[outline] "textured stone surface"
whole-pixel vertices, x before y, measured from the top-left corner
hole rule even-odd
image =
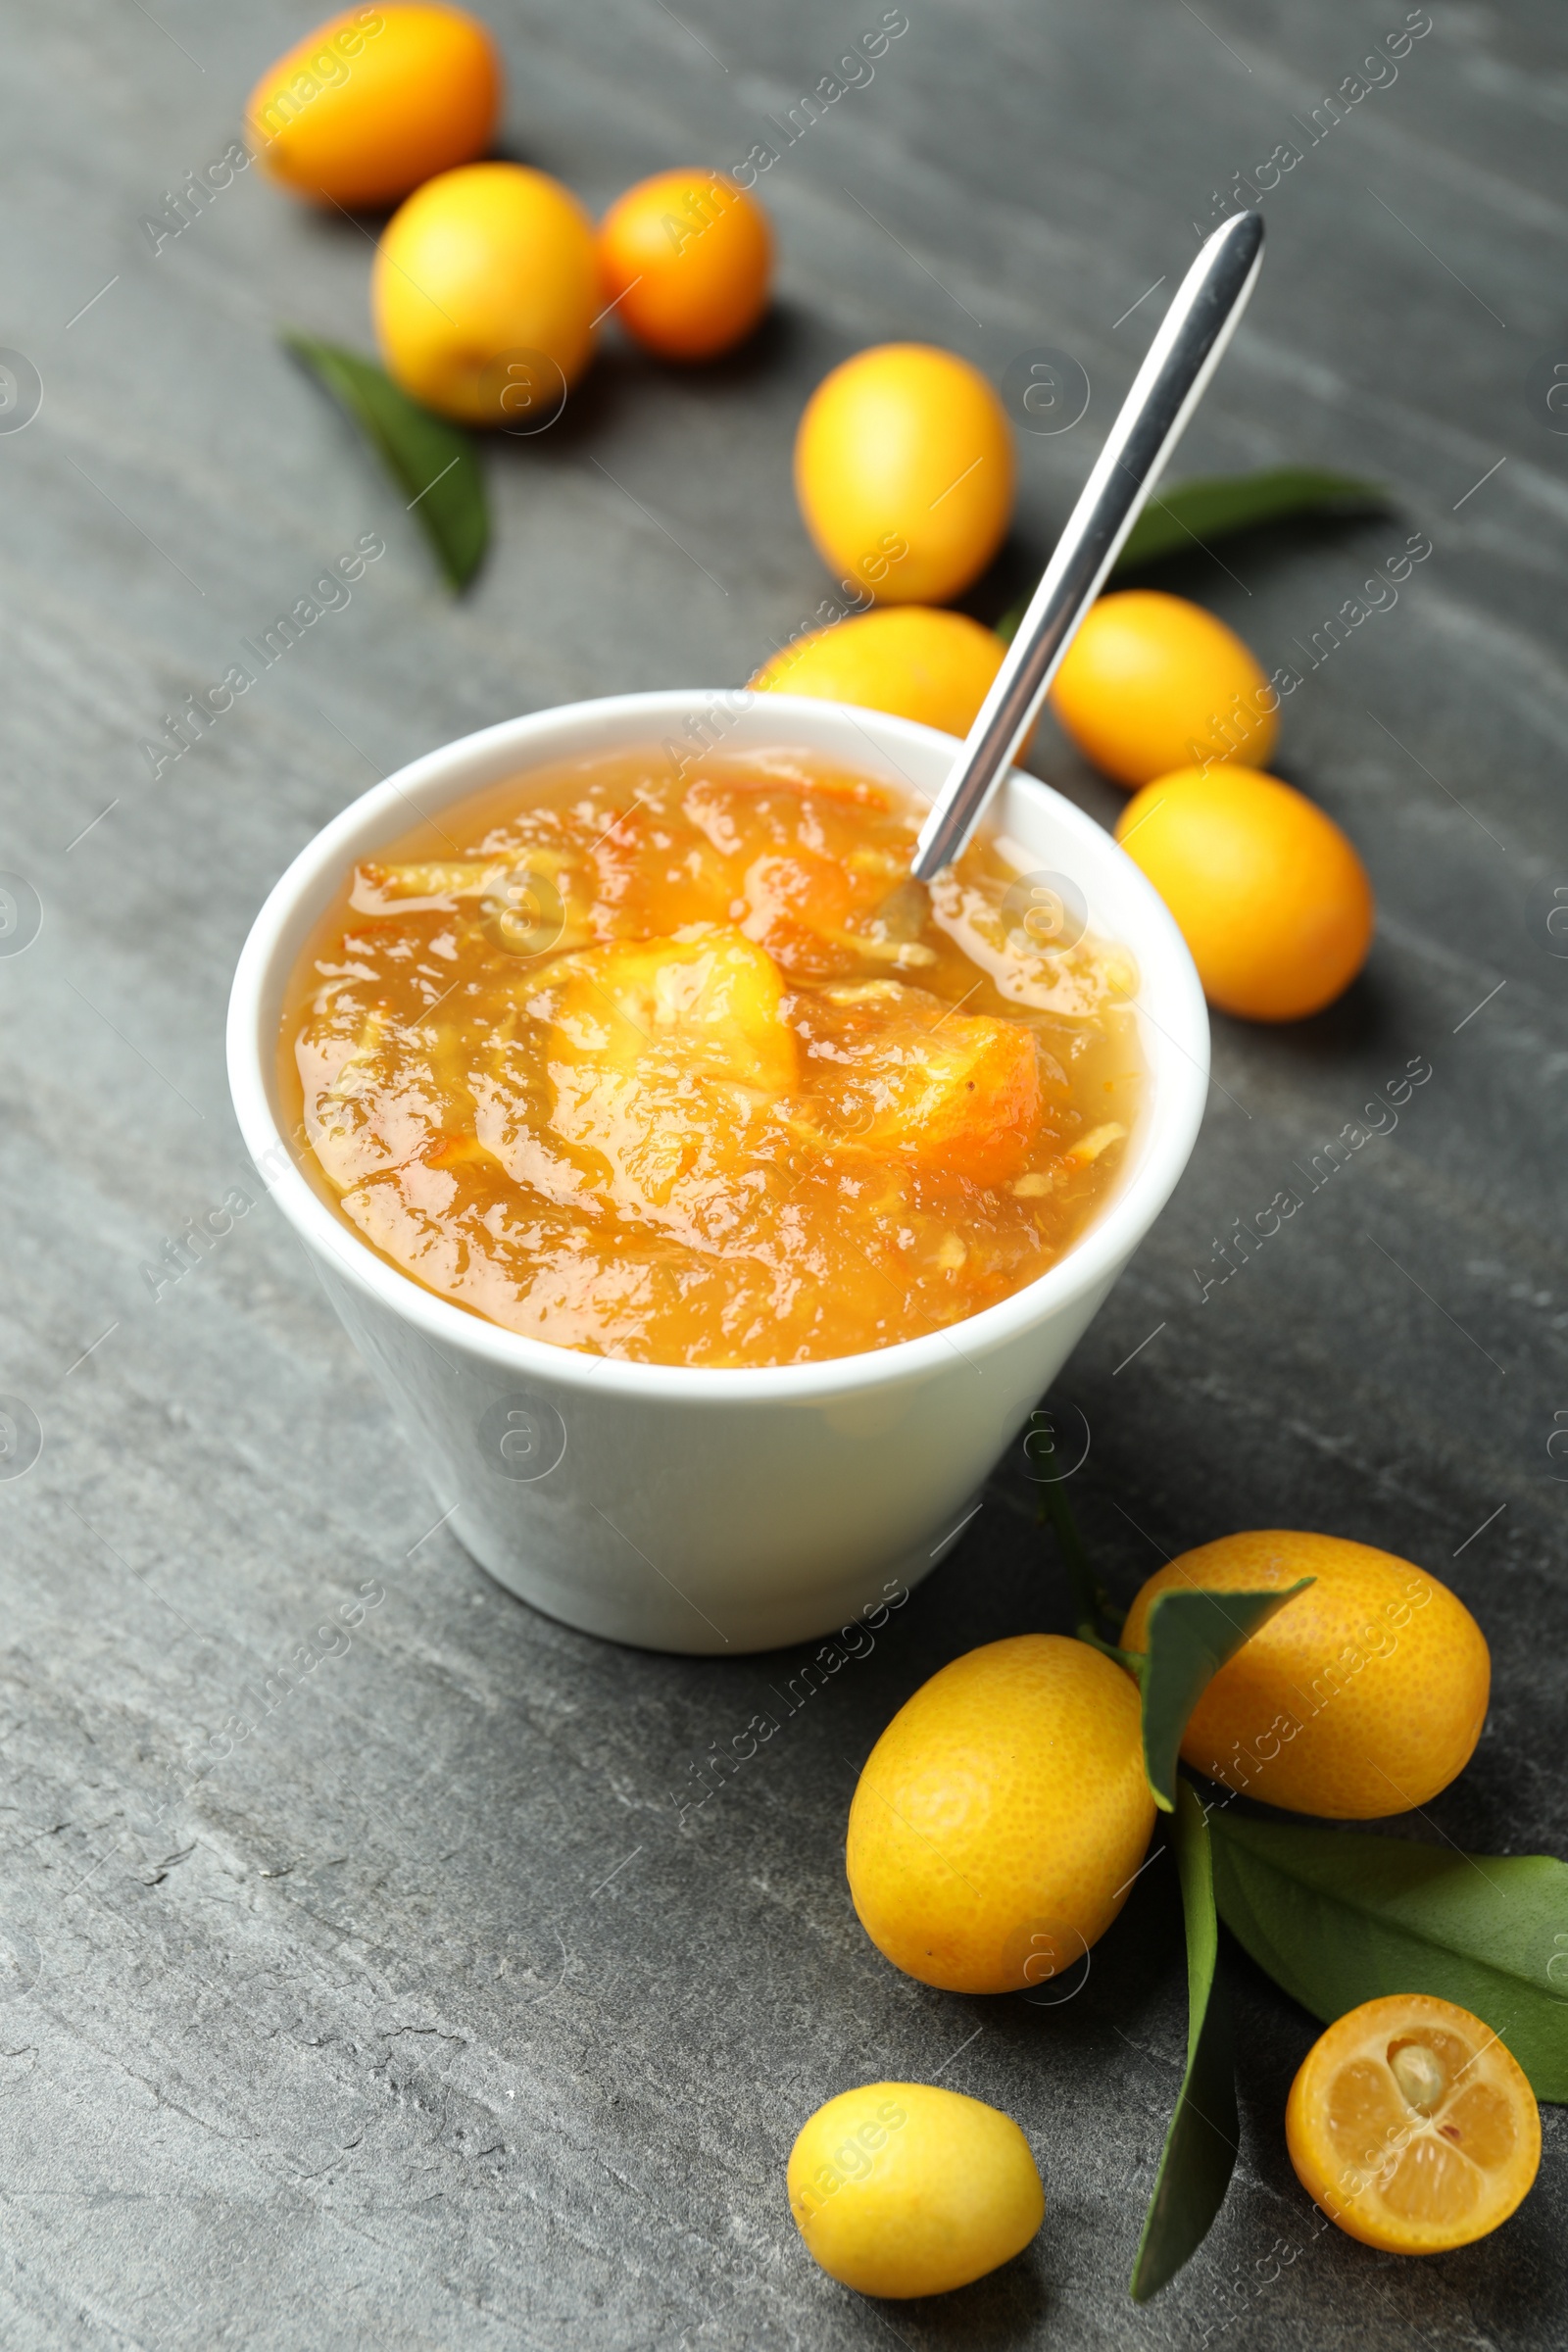
[[[38,1416],[43,1457],[1,1491],[0,2334],[8,2347],[466,2347],[1546,2344],[1562,2341],[1565,2131],[1549,2110],[1542,2184],[1498,2239],[1445,2259],[1403,2264],[1313,2230],[1282,2147],[1282,2098],[1313,2028],[1245,1963],[1237,1971],[1245,2146],[1223,2219],[1187,2274],[1142,2312],[1124,2294],[1185,2034],[1170,1863],[1152,1868],[1077,1999],[1052,2010],[937,1995],[891,1974],[858,1932],[841,1874],[841,1828],[857,1766],[897,1702],[957,1648],[1066,1615],[1019,1463],[1004,1464],[956,1556],[707,1806],[679,1815],[693,1759],[745,1724],[798,1661],[682,1662],[596,1646],[499,1594],[433,1518],[373,1391],[268,1202],[155,1304],[140,1268],[247,1175],[221,1077],[221,1008],[235,954],[265,890],[320,821],[404,759],[514,710],[621,688],[742,678],[822,593],[789,494],[789,436],[811,382],[858,343],[904,335],[949,342],[994,372],[1040,344],[1076,353],[1094,387],[1079,427],[1023,443],[1019,531],[984,612],[1041,561],[1136,364],[1215,186],[1263,161],[1404,14],[1337,0],[909,5],[909,31],[763,181],[783,247],[779,311],[751,351],[699,376],[611,354],[554,433],[492,453],[497,552],[474,595],[453,607],[391,491],[273,339],[280,321],[366,342],[367,231],[304,214],[248,172],[155,257],[140,221],[180,175],[222,152],[253,74],[311,21],[309,6],[8,5],[5,335],[42,373],[42,413],[0,442],[6,700],[0,860],[38,892],[42,934],[0,965],[0,1385]],[[1409,1833],[1495,1849],[1564,1848],[1562,1474],[1568,1285],[1560,1224],[1567,963],[1548,953],[1549,891],[1568,876],[1561,808],[1568,446],[1527,405],[1526,363],[1568,346],[1562,304],[1568,64],[1557,11],[1432,3],[1436,28],[1271,194],[1263,285],[1181,457],[1182,471],[1319,461],[1387,481],[1397,520],[1247,542],[1169,572],[1281,662],[1415,528],[1435,555],[1290,701],[1280,764],[1348,824],[1371,862],[1383,915],[1370,972],[1335,1012],[1279,1035],[1218,1022],[1212,1110],[1187,1180],[1061,1384],[1094,1435],[1074,1494],[1113,1585],[1126,1595],[1160,1555],[1242,1525],[1309,1524],[1393,1545],[1455,1584],[1493,1642],[1497,1703],[1474,1767]],[[496,0],[512,74],[510,139],[599,206],[637,174],[686,156],[737,162],[880,11]],[[783,2207],[782,2163],[803,2115],[858,2079],[938,2073],[1020,2116],[1047,2172],[1049,2223],[1018,2265],[947,2305],[870,2308],[812,2270]],[[141,743],[365,530],[389,553],[203,742],[154,782]],[[1433,1078],[1239,1275],[1199,1301],[1215,1236],[1266,1203],[1412,1054]],[[269,1715],[265,1680],[363,1587],[382,1593],[352,1640]],[[1114,803],[1047,727],[1039,764],[1100,814]]]

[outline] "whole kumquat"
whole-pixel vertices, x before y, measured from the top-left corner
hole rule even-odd
[[[1116,826],[1116,838],[1163,898],[1185,938],[1209,1002],[1221,1010],[1251,1020],[1277,1022],[1305,1017],[1336,1000],[1359,971],[1370,949],[1376,913],[1370,881],[1354,847],[1330,817],[1291,785],[1243,766],[1226,764],[1175,771],[1148,785],[1129,803]]]
[[[664,358],[685,362],[710,359],[750,334],[767,307],[772,260],[772,237],[765,213],[757,201],[717,171],[689,169],[662,172],[634,185],[615,202],[601,224],[598,240],[605,303],[628,334]]]
[[[1091,610],[1062,660],[1051,689],[1050,703],[1059,722],[1092,761],[1118,782],[1136,787],[1178,768],[1235,760],[1258,768],[1266,763],[1275,743],[1279,698],[1247,646],[1215,615],[1186,600],[1154,590],[1125,590],[1102,597]]]
[[[970,1993],[1017,1990],[1066,1976],[1116,1916],[1137,1873],[1152,1828],[1154,1806],[1144,1769],[1139,1691],[1130,1675],[1083,1642],[1058,1636],[1027,1635],[987,1644],[951,1663],[916,1691],[883,1733],[860,1775],[849,1820],[846,1861],[855,1907],[873,1943],[898,1967],[928,1984]]]
[[[890,344],[861,352],[835,368],[814,391],[800,423],[795,450],[795,487],[806,527],[828,567],[888,603],[940,604],[960,593],[990,564],[1007,528],[1013,500],[1014,457],[1007,416],[994,387],[978,370],[954,353],[921,344]]]
[[[331,206],[375,208],[398,201],[420,183],[481,154],[493,135],[502,100],[502,69],[495,45],[486,27],[463,9],[429,4],[353,8],[319,25],[277,61],[257,82],[246,107],[246,130],[263,169],[297,194]]]
[[[846,702],[906,717],[963,738],[977,713],[1004,659],[1004,648],[999,636],[962,613],[919,606],[895,606],[853,616],[802,638],[788,646],[750,680],[753,688]]]
[[[819,2108],[801,2129],[788,2161],[788,2189],[792,2213],[810,2253],[829,2276],[864,2294],[897,2299],[945,2292],[968,2283],[1015,2256],[1037,2234],[1046,2202],[1038,2169],[1022,2130],[1009,2117],[978,2100],[938,2086],[885,2081],[844,2093]]]
[[[370,296],[378,342],[387,370],[411,397],[459,421],[502,427],[516,422],[515,404],[550,396],[541,374],[557,379],[562,397],[586,368],[594,346],[594,323],[602,305],[593,227],[577,198],[548,174],[511,163],[485,163],[443,173],[416,190],[388,223],[375,256]]]
[[[1295,1531],[1253,1531],[1196,1547],[1160,1569],[1141,1588],[1123,1628],[1122,1646],[1135,1652],[1147,1648],[1149,1613],[1159,1594],[1175,1588],[1256,1592],[1315,1579],[1253,1633],[1207,1684],[1189,1720],[1181,1750],[1184,1760],[1210,1778],[1288,1810],[1340,1819],[1373,1819],[1424,1805],[1463,1770],[1481,1736],[1490,1696],[1490,1649],[1464,1603],[1435,1577],[1396,1555],[1346,1539]]]

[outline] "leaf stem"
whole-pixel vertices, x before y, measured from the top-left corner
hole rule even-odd
[[[1041,1479],[1037,1522],[1052,1525],[1072,1592],[1077,1636],[1136,1673],[1142,1663],[1102,1638],[1100,1624],[1120,1628],[1121,1616],[1093,1567],[1064,1491],[1064,1480],[1058,1475]],[[1031,1416],[1031,1428],[1024,1444],[1029,1459],[1054,1464],[1057,1450],[1051,1415],[1039,1408]]]

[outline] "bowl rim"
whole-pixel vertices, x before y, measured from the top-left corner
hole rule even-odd
[[[1047,782],[1013,768],[1004,783],[1048,802],[1053,821],[1139,906],[1137,1006],[1153,1095],[1153,1127],[1139,1166],[1061,1257],[1032,1282],[952,1327],[862,1352],[789,1365],[710,1367],[644,1363],[567,1348],[515,1333],[427,1289],[368,1245],[315,1191],[277,1119],[270,1065],[276,1054],[275,1005],[299,951],[297,941],[370,837],[408,831],[411,806],[451,786],[438,808],[484,787],[460,771],[514,751],[520,767],[552,760],[551,738],[580,728],[647,719],[650,737],[684,719],[732,708],[746,689],[674,688],[587,699],[500,721],[425,753],[354,799],[308,841],[274,883],[254,919],[236,965],[227,1013],[226,1052],[230,1091],[243,1141],[271,1198],[310,1250],[434,1345],[460,1348],[516,1383],[590,1390],[647,1402],[702,1400],[710,1404],[808,1403],[915,1380],[993,1351],[1037,1323],[1054,1320],[1118,1272],[1162,1209],[1185,1167],[1201,1121],[1208,1089],[1209,1032],[1203,996],[1188,949],[1163,902],[1109,833]],[[836,717],[896,766],[898,747],[957,751],[957,740],[924,724],[842,703],[769,692],[765,713],[781,741],[799,724],[808,743]],[[1162,1017],[1155,1021],[1144,1000],[1157,964]]]

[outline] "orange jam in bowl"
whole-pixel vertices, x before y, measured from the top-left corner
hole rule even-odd
[[[923,926],[887,905],[909,864],[920,813],[891,788],[804,750],[708,755],[681,773],[652,745],[539,768],[463,800],[353,868],[293,971],[280,1037],[283,1092],[313,1179],[365,1242],[437,1295],[530,1339],[642,1362],[718,1368],[793,1364],[857,1354],[953,1326],[1027,1285],[1058,1259],[1111,1190],[1143,1085],[1130,955],[1032,906],[1024,853],[983,838],[932,889]]]

